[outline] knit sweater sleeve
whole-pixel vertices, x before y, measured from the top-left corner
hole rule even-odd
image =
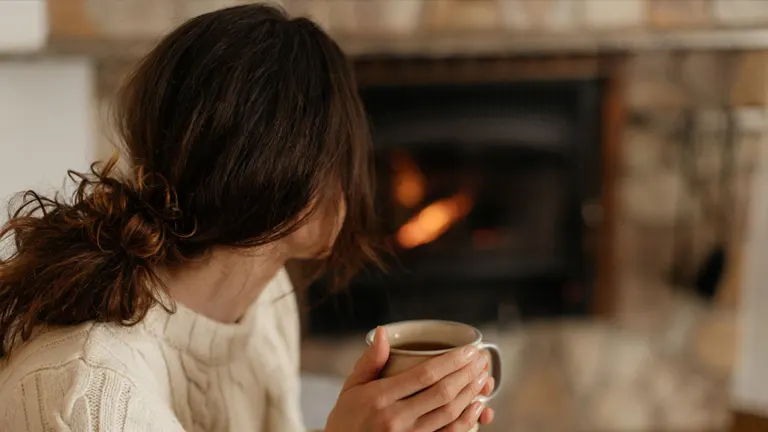
[[[151,394],[142,393],[129,377],[113,369],[88,365],[83,361],[79,359],[58,366],[39,369],[27,374],[16,381],[11,388],[6,387],[0,391],[0,430],[19,432],[45,432],[54,431],[99,432],[104,431],[115,432],[164,431],[179,432],[183,431],[171,409],[161,402],[154,400]]]

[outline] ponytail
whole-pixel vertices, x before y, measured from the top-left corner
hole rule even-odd
[[[0,357],[7,355],[16,341],[28,339],[33,329],[39,325],[74,325],[88,321],[113,322],[129,325],[139,322],[158,299],[158,289],[162,284],[156,272],[159,266],[182,260],[174,241],[183,237],[172,228],[180,216],[176,197],[165,181],[157,175],[146,175],[140,169],[134,183],[123,182],[112,176],[118,159],[114,157],[100,169],[94,164],[88,174],[69,171],[69,179],[78,186],[69,201],[44,197],[33,191],[22,193],[20,205],[0,231],[0,244],[12,238],[14,247],[9,258],[0,258]]]

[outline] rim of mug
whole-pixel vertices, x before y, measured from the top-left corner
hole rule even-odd
[[[420,320],[409,320],[399,321],[381,325],[385,330],[389,327],[397,325],[418,323],[433,324],[442,324],[459,325],[471,329],[475,336],[474,340],[466,344],[446,349],[438,350],[406,350],[390,347],[390,352],[392,353],[410,356],[434,356],[444,354],[459,348],[471,345],[475,345],[482,342],[482,334],[480,330],[471,325],[455,321],[445,320]],[[375,327],[366,334],[366,342],[368,346],[372,345],[376,329]]]

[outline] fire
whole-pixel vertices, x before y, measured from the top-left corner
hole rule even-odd
[[[419,204],[423,199],[426,187],[426,180],[424,175],[420,170],[416,163],[406,154],[402,153],[394,153],[391,161],[391,165],[394,173],[392,190],[397,203],[407,208],[412,208]]]
[[[473,203],[471,197],[465,193],[460,192],[450,197],[432,203],[423,209],[402,226],[397,232],[396,237],[399,245],[407,250],[433,241],[438,238],[454,224],[466,216],[471,209]]]

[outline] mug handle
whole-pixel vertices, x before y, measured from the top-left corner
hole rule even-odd
[[[501,354],[500,348],[496,344],[483,342],[479,345],[481,350],[486,350],[491,354],[490,372],[495,381],[495,387],[489,396],[479,395],[476,400],[484,404],[486,404],[496,396],[501,386],[502,379]]]

